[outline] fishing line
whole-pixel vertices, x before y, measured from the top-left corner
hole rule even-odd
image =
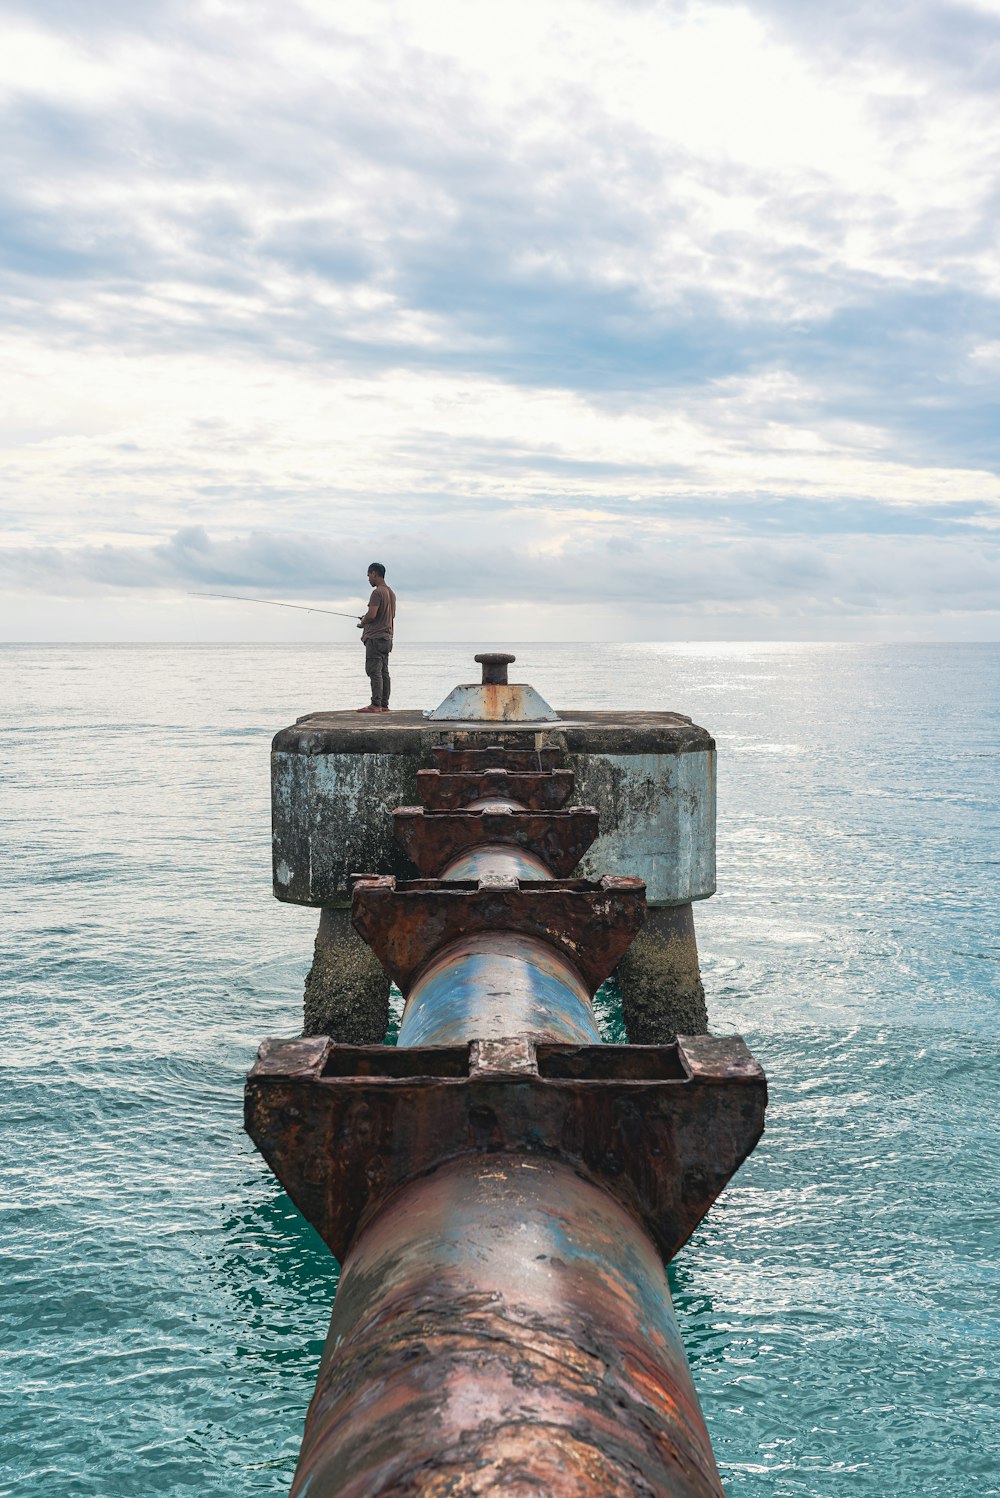
[[[316,612],[341,617],[350,618],[356,621],[361,616],[312,606],[295,605],[278,601],[263,600],[240,595],[223,595],[212,593],[202,593],[189,593],[188,596],[222,599],[233,601],[246,601],[263,605],[290,608],[308,612]]]

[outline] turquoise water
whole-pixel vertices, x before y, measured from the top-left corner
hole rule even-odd
[[[679,708],[713,730],[720,745],[719,895],[695,911],[713,1029],[742,1031],[768,1070],[772,1098],[765,1140],[672,1268],[678,1315],[728,1491],[741,1497],[997,1494],[997,1129],[998,865],[1000,857],[1000,646],[789,646],[771,645],[519,647],[516,673],[560,706]],[[316,916],[270,897],[267,745],[274,730],[306,711],[366,700],[356,647],[14,647],[0,649],[4,827],[2,1205],[0,1494],[237,1498],[286,1492],[335,1288],[335,1266],[239,1132],[242,1077],[262,1036],[296,1032]],[[393,654],[398,705],[433,705],[469,674],[473,647],[405,647]]]

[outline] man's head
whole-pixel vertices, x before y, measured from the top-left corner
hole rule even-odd
[[[385,566],[378,562],[372,562],[368,568],[368,581],[373,587],[384,581],[385,575]]]

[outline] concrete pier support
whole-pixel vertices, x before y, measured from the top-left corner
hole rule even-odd
[[[314,950],[313,964],[306,978],[304,997],[304,1035],[333,1035],[344,1044],[380,1044],[388,1029],[390,980],[381,964],[352,926],[350,907],[327,907],[322,910]]]
[[[618,973],[626,1032],[631,1044],[665,1044],[674,1042],[678,1034],[695,1035],[708,1032],[707,1009],[700,971],[691,903],[676,906],[648,908],[646,923],[619,964]]]
[[[600,832],[576,870],[585,879],[607,873],[636,874],[646,882],[650,919],[620,971],[627,1034],[632,1043],[669,1042],[677,1033],[700,1034],[708,1029],[691,905],[715,892],[715,743],[707,731],[680,714],[667,712],[619,713],[560,709],[554,720],[486,722],[429,720],[417,711],[397,711],[376,720],[349,713],[316,713],[277,733],[272,749],[274,892],[277,899],[324,908],[306,992],[306,1033],[326,1033],[340,1042],[371,1042],[384,1034],[385,980],[350,928],[345,912],[354,871],[413,878],[417,871],[392,838],[391,812],[417,801],[416,772],[434,766],[433,745],[475,750],[499,743],[540,762],[546,752],[575,775],[574,803],[597,808]]]

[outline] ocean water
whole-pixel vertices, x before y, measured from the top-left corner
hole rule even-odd
[[[998,1247],[998,866],[1000,862],[1000,646],[663,645],[519,646],[516,674],[560,707],[677,708],[709,727],[719,742],[719,894],[695,910],[713,1030],[742,1032],[769,1072],[767,1136],[671,1269],[677,1312],[727,1490],[740,1498],[997,1495]],[[239,1498],[287,1492],[335,1288],[337,1268],[241,1134],[241,1083],[261,1037],[297,1032],[316,913],[275,903],[269,889],[268,745],[273,732],[304,712],[366,700],[357,646],[309,647],[7,647],[0,649],[4,885],[2,927],[0,1399],[0,1495]],[[471,674],[473,646],[406,646],[393,655],[396,703],[427,707]]]

